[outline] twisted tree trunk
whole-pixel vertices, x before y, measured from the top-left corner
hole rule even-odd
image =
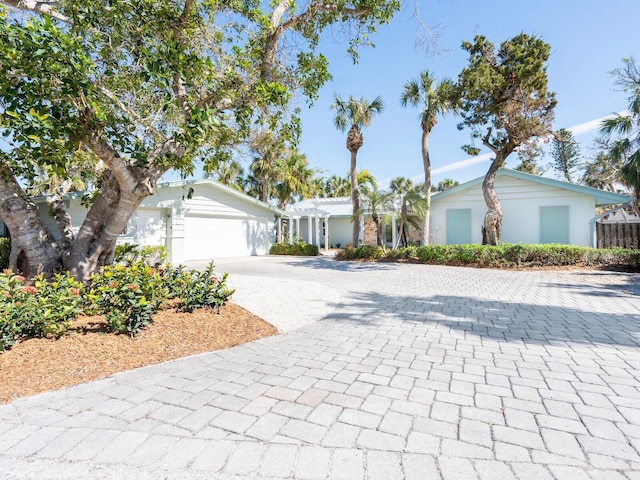
[[[495,179],[498,171],[503,163],[504,159],[498,154],[492,163],[484,179],[482,186],[483,194],[488,210],[484,218],[484,223],[482,229],[482,244],[487,245],[497,245],[501,238],[501,229],[503,216],[499,199],[495,191]]]

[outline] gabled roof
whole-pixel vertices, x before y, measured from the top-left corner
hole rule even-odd
[[[244,193],[222,184],[212,179],[193,179],[189,180],[183,180],[168,182],[157,183],[157,189],[174,188],[180,188],[198,186],[208,186],[221,191],[238,198],[243,201],[260,207],[282,216],[287,216],[286,212],[271,206]],[[85,190],[66,193],[65,198],[70,199],[75,199],[80,198],[87,193]],[[37,202],[43,202],[47,197],[47,195],[40,195],[33,198]]]
[[[604,191],[589,187],[574,184],[546,177],[531,174],[514,170],[502,168],[497,173],[497,177],[509,177],[554,188],[557,188],[577,193],[594,197],[596,206],[602,206],[628,203],[634,199],[628,195]],[[447,190],[432,195],[433,202],[443,199],[462,191],[475,186],[481,185],[485,177],[482,176]]]
[[[191,180],[183,180],[170,182],[158,183],[157,186],[158,189],[168,188],[201,186],[202,185],[213,187],[215,189],[220,190],[232,196],[234,196],[248,203],[250,203],[271,211],[280,215],[286,215],[285,212],[275,207],[269,205],[240,191],[225,185],[212,179],[193,179]]]

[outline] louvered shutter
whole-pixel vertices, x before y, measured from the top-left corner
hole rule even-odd
[[[546,206],[540,207],[540,233],[541,243],[548,243],[569,244],[569,206],[564,206]]]
[[[471,243],[471,209],[446,209],[446,244],[467,244]]]

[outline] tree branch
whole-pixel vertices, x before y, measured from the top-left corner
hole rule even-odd
[[[94,130],[90,130],[85,139],[87,145],[105,164],[109,168],[116,178],[121,190],[131,192],[135,190],[138,182],[136,177],[119,154],[105,138],[100,135]]]
[[[482,139],[482,143],[494,153],[497,154],[499,149],[489,141],[490,137],[492,133],[492,127],[489,127],[486,134]]]
[[[180,74],[177,73],[173,75],[173,81],[172,88],[179,106],[186,120],[190,117],[192,107],[187,103],[188,98],[188,94],[185,87]]]
[[[156,128],[151,124],[145,125],[145,123],[141,117],[127,106],[112,92],[103,86],[99,85],[97,87],[98,91],[117,106],[121,110],[133,120],[142,126],[146,130],[155,134],[165,142],[167,138],[161,131]]]
[[[271,16],[270,22],[272,30],[267,36],[265,44],[265,51],[261,67],[261,78],[268,81],[271,81],[271,71],[275,62],[275,58],[278,42],[285,30],[301,25],[313,18],[319,12],[334,13],[338,12],[347,17],[357,18],[366,15],[372,11],[369,9],[363,9],[347,8],[341,9],[336,5],[328,5],[311,3],[307,10],[298,15],[295,15],[283,22],[283,17],[290,5],[289,0],[281,0],[274,9]]]
[[[187,20],[187,18],[193,9],[193,8],[195,4],[195,0],[186,0],[185,3],[180,19],[183,22]]]
[[[57,11],[58,1],[47,1],[25,0],[0,0],[0,3],[19,10],[28,11],[40,14],[46,14],[59,21],[69,24],[73,23],[70,18]]]

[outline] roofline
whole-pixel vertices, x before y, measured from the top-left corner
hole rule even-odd
[[[633,201],[633,197],[628,195],[605,191],[580,185],[573,184],[563,181],[509,169],[502,168],[497,171],[497,177],[505,176],[574,192],[586,195],[590,195],[594,197],[596,201],[596,206],[601,206],[627,203]],[[482,176],[446,190],[432,195],[432,200],[436,201],[482,183],[485,177]]]
[[[238,198],[248,201],[258,206],[269,210],[281,216],[287,216],[286,212],[277,208],[269,205],[244,193],[222,184],[221,183],[211,179],[192,179],[190,180],[184,180],[158,183],[157,186],[158,189],[182,187],[190,185],[210,185]],[[69,199],[81,198],[88,191],[75,191],[73,192],[69,192],[62,198]],[[36,202],[43,201],[50,196],[48,195],[39,195],[32,197]]]
[[[254,203],[254,204],[272,211],[282,216],[286,216],[286,212],[276,207],[273,207],[265,203],[242,192],[232,188],[212,179],[205,178],[207,179],[196,179],[157,183],[157,189],[166,188],[171,188],[195,185],[210,185],[238,198]]]

